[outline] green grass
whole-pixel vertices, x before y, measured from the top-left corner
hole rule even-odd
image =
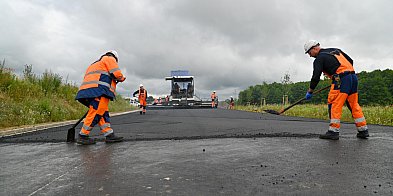
[[[361,106],[365,117],[368,124],[372,124],[385,125],[393,126],[393,106]],[[301,104],[303,105],[298,105],[293,107],[288,110],[282,115],[302,117],[319,119],[328,120],[328,109],[326,105]],[[286,108],[280,105],[276,105],[256,106],[251,105],[247,106],[243,106],[239,105],[240,106],[235,106],[235,109],[240,110],[256,112],[263,112],[263,110],[270,109],[274,110],[279,111],[283,108]],[[350,111],[345,107],[343,107],[343,113],[341,121],[346,122],[353,122],[353,120]]]
[[[62,77],[47,70],[40,78],[31,72],[31,66],[26,66],[23,77],[18,77],[13,73],[11,69],[4,67],[4,60],[0,67],[0,128],[14,127],[26,125],[32,125],[42,123],[79,119],[88,109],[74,99],[79,88],[74,85],[62,83]],[[134,109],[129,103],[120,96],[117,96],[117,99],[109,104],[109,108],[110,112],[122,112]]]

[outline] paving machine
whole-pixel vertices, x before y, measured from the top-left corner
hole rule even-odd
[[[194,91],[195,89],[194,76],[191,76],[187,70],[178,70],[176,71],[171,71],[171,76],[165,78],[166,81],[171,81],[171,90],[168,102],[163,104],[166,105],[170,106],[187,107],[197,107],[195,108],[204,107],[211,107],[211,102],[207,100],[203,100],[196,96]]]

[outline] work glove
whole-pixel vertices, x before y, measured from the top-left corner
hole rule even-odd
[[[123,77],[119,79],[118,78],[118,82],[124,82],[126,79],[126,77]]]
[[[311,93],[307,91],[305,98],[306,100],[310,100],[312,97],[312,93]]]
[[[116,78],[112,80],[116,81],[114,82],[117,84],[120,82],[124,82],[126,78],[124,77],[123,77],[119,79]]]

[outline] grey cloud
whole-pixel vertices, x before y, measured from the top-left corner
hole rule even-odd
[[[109,49],[116,49],[120,54],[119,65],[127,77],[126,82],[119,85],[118,92],[127,96],[141,83],[145,84],[150,94],[161,95],[169,93],[169,83],[164,80],[171,70],[188,69],[196,79],[197,94],[207,98],[212,90],[217,90],[221,97],[227,97],[251,85],[264,82],[277,82],[288,71],[293,81],[308,81],[312,74],[312,59],[303,53],[303,43],[309,39],[318,39],[323,47],[338,47],[343,49],[354,58],[358,71],[392,68],[390,55],[393,49],[392,28],[390,22],[393,18],[393,14],[390,10],[393,2],[387,0],[377,1],[303,1],[283,0],[264,1],[250,0],[243,1],[214,0],[187,1],[179,0],[155,1],[129,1],[125,0],[113,1],[62,1],[42,0],[40,1],[0,1],[1,8],[0,22],[4,28],[0,28],[0,59],[5,58],[9,65],[20,72],[25,64],[33,64],[33,71],[40,73],[48,69],[79,84],[88,65]]]

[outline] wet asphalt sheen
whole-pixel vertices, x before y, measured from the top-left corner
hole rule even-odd
[[[367,140],[357,139],[354,124],[346,123],[342,125],[341,136],[339,141],[320,140],[317,135],[325,132],[329,123],[319,120],[219,109],[184,109],[154,110],[150,109],[145,116],[133,113],[112,117],[112,126],[118,136],[125,136],[125,142],[105,145],[97,127],[91,134],[100,141],[95,145],[83,146],[65,143],[67,131],[72,125],[43,130],[11,137],[0,138],[0,195],[393,195],[393,127],[386,126],[370,125],[371,137]]]

